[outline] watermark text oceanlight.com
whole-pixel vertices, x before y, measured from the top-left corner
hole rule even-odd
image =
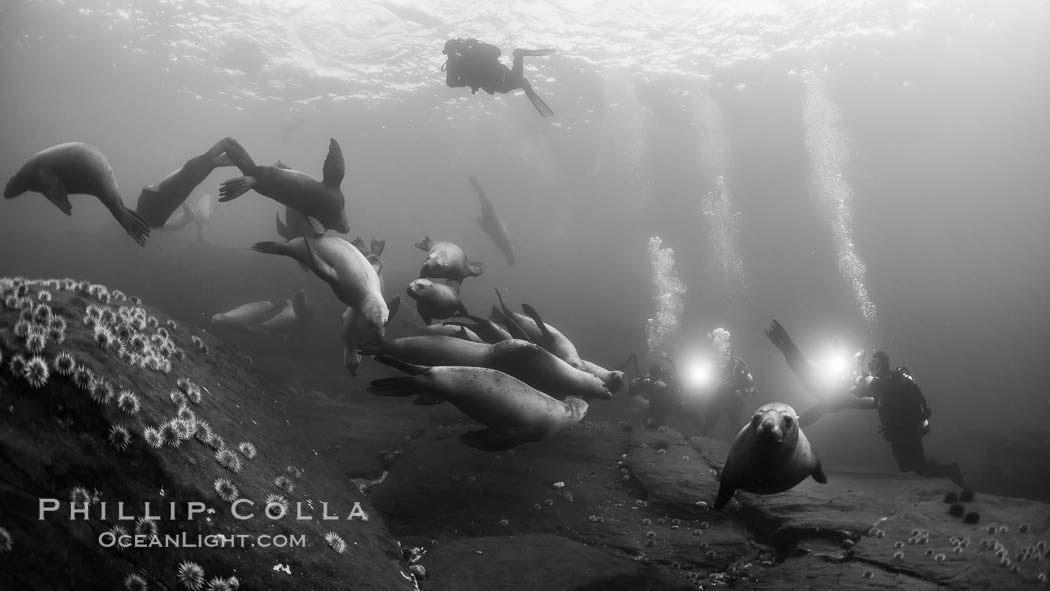
[[[282,535],[219,534],[191,535],[185,533],[170,535],[141,535],[119,534],[109,530],[99,535],[98,540],[101,546],[107,548],[190,548],[301,548],[306,547],[306,535]]]

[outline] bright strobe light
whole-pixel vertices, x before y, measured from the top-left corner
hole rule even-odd
[[[834,386],[849,380],[853,377],[856,361],[856,355],[852,355],[844,351],[837,351],[826,356],[822,362],[817,364],[820,370],[820,378],[823,383],[828,386]]]
[[[699,357],[694,357],[686,360],[682,367],[680,374],[683,390],[690,393],[695,393],[707,391],[715,384],[716,376],[716,372],[714,364],[710,359]]]

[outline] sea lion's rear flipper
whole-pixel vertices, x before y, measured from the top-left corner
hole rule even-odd
[[[326,231],[325,227],[320,221],[315,218],[311,216],[305,216],[306,221],[310,226],[312,234],[312,237],[316,238],[324,235]]]
[[[373,358],[379,362],[398,370],[413,376],[425,375],[432,369],[427,366],[411,364],[400,360],[394,357],[385,355],[378,355]]]
[[[119,208],[113,211],[113,215],[126,231],[140,246],[144,246],[150,232],[149,226],[137,213],[120,203]]]
[[[219,202],[228,202],[242,195],[253,187],[255,182],[255,177],[249,176],[243,176],[232,179],[226,181],[221,184],[219,192],[220,195]]]
[[[71,215],[71,204],[68,197],[68,193],[65,186],[54,172],[48,169],[42,168],[38,168],[36,175],[36,179],[40,187],[40,192],[44,194],[46,198],[67,215]]]
[[[533,341],[510,314],[493,305],[492,312],[492,321],[501,323],[505,328],[512,338],[526,341],[531,343]],[[502,297],[500,299],[502,304]]]
[[[432,246],[432,241],[429,236],[425,236],[425,238],[421,241],[416,243],[415,246],[419,249],[425,252],[429,252]]]
[[[484,272],[486,267],[484,263],[480,262],[468,262],[467,265],[470,271],[470,276],[476,277],[482,275]]]
[[[304,241],[306,248],[308,257],[312,266],[312,270],[321,278],[328,283],[332,284],[338,279],[336,270],[330,265],[319,257],[310,243],[315,239],[304,236]]]
[[[550,107],[542,100],[534,90],[531,85],[526,79],[522,79],[522,88],[529,100],[539,113],[545,118],[554,116],[554,114]]]
[[[492,428],[476,430],[459,435],[460,440],[465,444],[471,447],[484,451],[492,452],[508,450],[519,445],[525,441],[515,430],[510,428],[497,430]]]
[[[367,249],[363,240],[361,237],[355,237],[350,243],[358,249],[362,254],[366,256],[371,254],[369,249]]]
[[[388,308],[388,316],[387,325],[390,322],[399,310],[401,302],[401,298],[400,294],[394,296],[387,302]]]
[[[266,254],[280,255],[289,256],[286,242],[266,241],[262,241],[256,243],[251,246],[251,250]]]
[[[538,312],[528,304],[522,304],[522,308],[526,315],[530,317],[537,325],[538,328],[541,332],[543,337],[548,339],[552,337],[548,327],[543,321]]]
[[[330,138],[330,144],[328,153],[322,169],[323,176],[322,181],[326,186],[337,188],[339,187],[345,175],[345,164],[342,151],[338,143],[334,138]]]
[[[826,484],[828,481],[826,476],[822,468],[822,465],[819,459],[818,459],[814,470],[811,476],[819,483]]]
[[[420,394],[420,388],[415,377],[393,377],[373,380],[367,389],[369,393],[379,396],[398,397],[406,397]]]
[[[717,511],[722,509],[729,501],[732,497],[736,490],[736,486],[728,484],[725,480],[722,480],[713,508]]]
[[[370,253],[377,257],[381,256],[381,255],[385,248],[385,240],[379,240],[372,238],[370,244]]]

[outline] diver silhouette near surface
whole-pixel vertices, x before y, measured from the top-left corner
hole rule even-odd
[[[529,82],[523,75],[523,57],[528,56],[543,56],[553,54],[555,49],[513,50],[513,68],[508,68],[499,61],[501,50],[496,46],[470,38],[465,39],[448,39],[442,52],[449,57],[442,68],[446,73],[446,83],[449,88],[468,87],[476,94],[480,88],[490,94],[510,92],[521,88],[542,117],[553,117],[553,111],[536,93]]]

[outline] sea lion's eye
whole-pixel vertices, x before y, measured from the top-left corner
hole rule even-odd
[[[791,426],[793,422],[793,418],[789,416],[785,416],[787,417],[784,417],[786,427],[791,427]]]

